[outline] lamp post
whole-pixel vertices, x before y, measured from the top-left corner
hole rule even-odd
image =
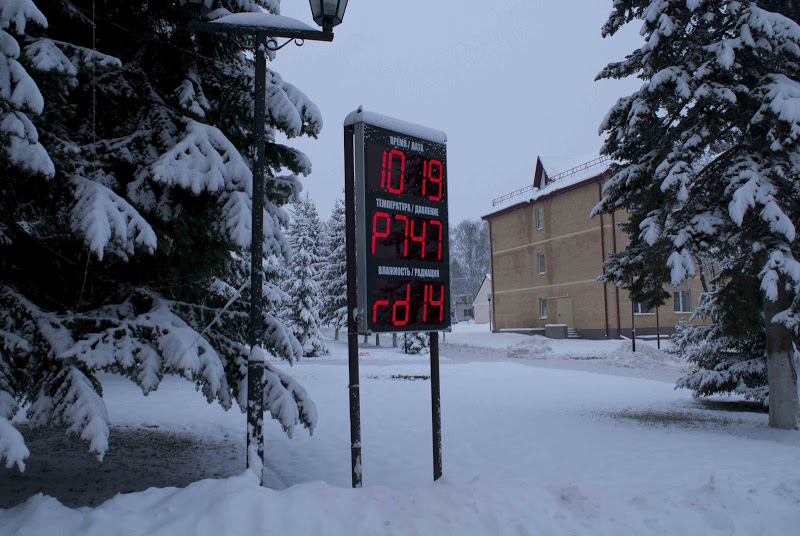
[[[263,466],[264,445],[263,438],[263,413],[264,370],[263,352],[256,350],[261,347],[263,334],[262,312],[263,308],[262,284],[263,274],[263,218],[264,196],[265,140],[266,52],[278,50],[293,41],[299,46],[306,40],[331,42],[333,38],[332,28],[341,23],[347,4],[347,0],[310,0],[314,20],[322,27],[322,31],[316,30],[295,19],[267,13],[235,13],[224,15],[214,20],[207,19],[215,0],[180,0],[181,9],[190,17],[188,27],[190,31],[248,35],[255,36],[255,97],[253,132],[253,142],[256,148],[256,161],[253,167],[252,228],[251,251],[251,278],[250,287],[251,297],[248,342],[251,348],[247,372],[247,467],[255,469]],[[280,46],[275,38],[288,38]]]

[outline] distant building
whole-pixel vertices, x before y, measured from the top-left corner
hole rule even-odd
[[[544,332],[545,324],[564,324],[584,337],[598,339],[631,335],[633,308],[637,336],[671,333],[681,320],[688,320],[697,305],[702,288],[698,279],[688,281],[678,288],[670,288],[672,298],[656,312],[632,303],[627,292],[613,285],[598,282],[597,277],[603,273],[602,264],[608,253],[623,250],[628,237],[615,225],[627,217],[624,211],[590,218],[589,213],[602,197],[602,186],[611,176],[608,158],[600,157],[550,177],[538,158],[532,185],[497,199],[493,203],[494,211],[482,217],[489,223],[491,254],[491,277],[486,276],[491,288],[481,290],[476,298],[484,299],[490,294],[494,331]],[[476,304],[476,322],[481,314]]]
[[[470,296],[459,295],[454,298],[453,309],[456,321],[461,322],[473,319],[474,317],[474,311],[471,298]]]
[[[490,323],[492,318],[491,301],[491,274],[486,274],[486,275],[481,285],[472,302],[474,313],[475,323],[482,324]]]

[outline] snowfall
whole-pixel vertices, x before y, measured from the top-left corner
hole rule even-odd
[[[441,391],[444,477],[433,483],[429,356],[404,355],[385,334],[378,348],[373,337],[359,349],[364,488],[350,488],[347,343],[329,340],[330,355],[302,361],[288,371],[304,385],[318,406],[319,424],[313,436],[299,429],[290,440],[274,422],[266,427],[265,487],[244,468],[244,415],[207,403],[193,385],[179,378],[166,378],[159,389],[145,398],[134,384],[114,375],[103,376],[104,395],[113,425],[109,451],[101,464],[80,440],[66,436],[63,429],[29,428],[19,421],[31,452],[25,473],[0,467],[0,534],[38,535],[421,534],[800,534],[800,432],[769,429],[763,408],[724,397],[702,401],[673,386],[686,364],[656,349],[656,341],[638,341],[635,354],[629,341],[552,340],[509,333],[491,334],[486,326],[458,324],[441,344]]]

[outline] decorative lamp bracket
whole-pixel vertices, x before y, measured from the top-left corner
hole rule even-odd
[[[304,45],[305,40],[302,38],[291,38],[279,45],[276,39],[272,37],[268,37],[266,46],[267,50],[274,52],[279,50],[283,48],[289,44],[289,43],[294,42],[296,46],[300,47]]]

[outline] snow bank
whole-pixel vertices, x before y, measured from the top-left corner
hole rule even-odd
[[[550,344],[551,340],[539,335],[531,336],[526,340],[516,344],[507,350],[507,357],[526,357],[542,359],[546,359],[552,352],[552,348]]]
[[[607,363],[615,366],[648,370],[673,370],[678,369],[682,370],[688,367],[686,362],[676,358],[672,355],[657,349],[647,344],[637,341],[636,352],[633,352],[631,340],[626,340],[615,350],[608,357]]]
[[[200,536],[274,534],[460,534],[711,534],[795,533],[800,516],[787,497],[772,503],[772,490],[728,489],[725,483],[710,479],[659,497],[633,497],[621,502],[574,485],[512,488],[478,480],[466,484],[446,479],[431,485],[400,491],[379,487],[356,490],[332,487],[320,482],[299,485],[279,493],[259,486],[257,478],[247,473],[237,477],[196,482],[184,489],[154,489],[115,497],[96,509],[69,509],[51,497],[36,495],[24,504],[0,513],[1,533],[80,535],[140,534],[155,535],[190,534]],[[770,527],[763,526],[762,519],[771,519]]]
[[[656,340],[637,340],[637,352],[633,354],[630,341],[623,342],[618,339],[601,340],[579,339],[551,339],[538,335],[527,335],[515,333],[491,333],[487,324],[474,324],[460,323],[453,326],[453,332],[448,334],[442,345],[446,353],[459,352],[483,353],[486,357],[501,358],[529,359],[538,361],[591,360],[604,365],[645,370],[684,370],[685,363],[671,355],[656,348]],[[663,349],[671,344],[666,337],[662,337],[661,345]]]
[[[514,345],[523,341],[528,340],[531,336],[514,333],[492,333],[489,328],[489,324],[479,324],[462,322],[452,326],[452,332],[447,334],[442,340],[442,344],[450,345],[451,347],[505,350]]]

